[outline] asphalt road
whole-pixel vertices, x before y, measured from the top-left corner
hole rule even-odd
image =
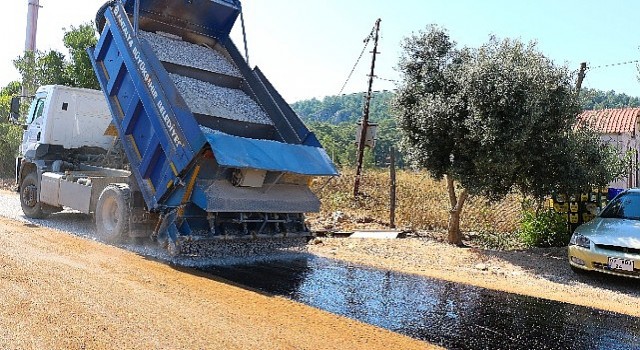
[[[412,275],[374,269],[317,257],[301,258],[234,266],[204,268],[206,272],[271,294],[284,296],[312,306],[451,349],[640,349],[640,319],[625,315],[569,304],[496,291]]]

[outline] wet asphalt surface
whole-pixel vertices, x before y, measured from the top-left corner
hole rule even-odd
[[[640,349],[640,319],[629,316],[563,303],[496,291],[417,276],[381,270],[310,256],[299,258],[242,265],[205,267],[202,271],[269,294],[283,296],[299,302],[451,349]]]

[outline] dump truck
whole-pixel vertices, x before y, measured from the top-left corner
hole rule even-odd
[[[116,242],[129,237],[151,237],[167,247],[172,254],[184,253],[184,247],[192,242],[309,236],[303,213],[319,211],[319,200],[310,189],[310,182],[317,177],[338,175],[335,167],[317,139],[285,101],[259,68],[251,68],[231,39],[230,32],[241,11],[239,0],[122,0],[107,2],[97,11],[96,24],[100,36],[96,46],[87,50],[101,89],[97,91],[59,86],[45,86],[38,89],[28,111],[22,146],[16,164],[16,180],[24,213],[27,217],[41,218],[67,207],[94,216],[98,236],[105,241]]]

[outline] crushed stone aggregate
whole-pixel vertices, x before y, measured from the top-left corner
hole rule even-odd
[[[232,63],[221,53],[211,48],[186,42],[174,36],[142,31],[140,33],[141,37],[149,43],[160,61],[191,67],[211,72],[223,74],[235,77],[242,77],[240,72],[236,66]]]
[[[175,74],[169,74],[190,109],[194,113],[240,121],[260,124],[273,125],[273,122],[257,103],[241,90],[222,87],[203,81]]]

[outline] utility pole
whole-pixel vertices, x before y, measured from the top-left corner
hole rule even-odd
[[[577,94],[579,94],[581,90],[582,83],[586,75],[587,64],[588,63],[584,62],[580,64],[580,68],[576,85]]]
[[[371,68],[369,76],[368,90],[364,107],[363,117],[361,123],[361,127],[360,136],[358,144],[357,157],[357,164],[354,188],[354,197],[358,197],[363,164],[363,160],[366,142],[366,138],[369,126],[368,119],[369,121],[370,106],[373,90],[373,82],[375,75],[375,67],[378,51],[377,51],[379,39],[379,34],[381,19],[377,19],[375,25],[374,47],[373,51]]]
[[[36,38],[37,30],[38,14],[40,6],[39,4],[39,0],[28,0],[27,25],[26,29],[25,52],[35,52],[36,48]]]
[[[25,54],[28,52],[35,53],[36,49],[37,27],[39,7],[40,8],[39,0],[28,0],[27,23],[26,28],[25,51],[24,49]],[[30,93],[27,89],[28,82],[23,81],[22,88],[22,96],[26,96]]]

